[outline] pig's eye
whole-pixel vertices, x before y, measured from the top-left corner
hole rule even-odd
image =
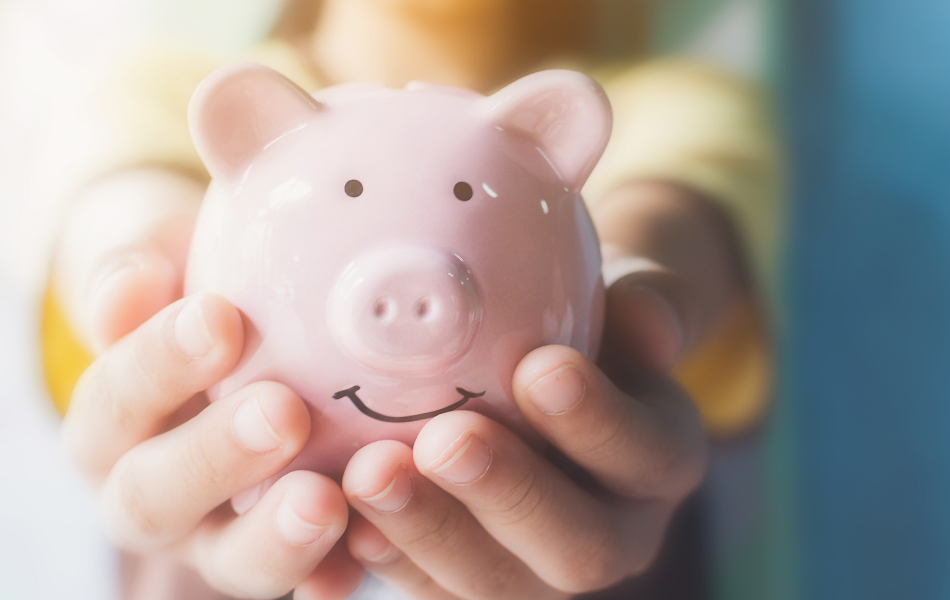
[[[355,180],[349,180],[345,185],[344,190],[347,195],[354,198],[360,196],[363,192],[363,186],[360,181],[353,179]]]
[[[466,201],[470,200],[473,196],[473,189],[468,183],[464,182],[460,182],[455,185],[454,190],[454,194],[457,199],[462,201]]]

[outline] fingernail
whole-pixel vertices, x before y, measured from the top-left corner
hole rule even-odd
[[[391,513],[397,512],[407,505],[412,495],[413,489],[412,478],[404,468],[400,468],[386,487],[378,493],[370,496],[361,496],[362,489],[355,494],[363,502],[380,512]]]
[[[241,404],[235,411],[232,418],[232,428],[236,439],[246,448],[252,452],[265,452],[273,450],[282,444],[282,440],[273,428],[266,416],[258,398],[252,397]]]
[[[174,326],[174,335],[176,343],[181,351],[187,356],[193,358],[199,358],[208,354],[214,345],[214,341],[208,329],[199,295],[188,300],[177,315]]]
[[[302,546],[313,544],[326,533],[329,527],[314,524],[302,518],[291,506],[289,499],[285,498],[277,510],[275,516],[275,522],[277,530],[286,541],[292,544]]]
[[[565,413],[575,407],[582,399],[586,390],[586,381],[572,364],[566,364],[532,384],[526,391],[528,397],[543,413],[550,415],[557,415]]]
[[[454,444],[433,464],[441,463],[431,471],[450,483],[461,485],[470,484],[482,478],[490,466],[492,454],[488,446],[475,435],[471,433],[461,446]],[[444,458],[453,448],[457,448],[448,459]]]

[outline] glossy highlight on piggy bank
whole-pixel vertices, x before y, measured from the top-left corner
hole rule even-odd
[[[512,375],[518,363],[531,349],[550,344],[569,345],[592,357],[599,345],[604,303],[597,238],[579,192],[606,147],[611,125],[611,110],[602,89],[586,76],[568,71],[545,71],[524,78],[490,96],[438,85],[412,83],[400,91],[366,83],[327,88],[311,96],[268,68],[245,64],[219,70],[202,83],[192,100],[188,115],[195,145],[212,178],[195,230],[186,277],[186,294],[212,290],[228,298],[245,315],[246,347],[238,368],[208,393],[212,400],[257,380],[287,383],[309,403],[313,429],[307,446],[288,470],[306,468],[338,476],[356,449],[379,439],[395,439],[410,444],[428,419],[450,410],[476,410],[530,436],[511,396]]]

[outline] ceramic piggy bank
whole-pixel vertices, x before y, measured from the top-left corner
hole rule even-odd
[[[286,383],[308,401],[312,417],[311,441],[292,466],[339,476],[354,451],[373,440],[394,439],[410,444],[428,419],[451,410],[477,410],[529,436],[512,398],[512,375],[519,361],[533,349],[546,344],[568,344],[591,357],[598,348],[604,311],[598,240],[579,192],[605,148],[611,127],[611,110],[602,89],[586,76],[564,70],[533,74],[488,97],[461,89],[418,83],[397,91],[376,85],[347,85],[326,89],[311,96],[275,72],[256,65],[240,65],[217,71],[201,85],[192,100],[188,115],[194,143],[213,179],[200,212],[187,268],[186,293],[212,291],[224,295],[245,314],[246,348],[238,368],[210,392],[212,400],[260,379]]]

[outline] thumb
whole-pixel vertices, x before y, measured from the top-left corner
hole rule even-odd
[[[616,366],[628,370],[668,371],[685,354],[707,337],[727,313],[733,302],[745,292],[747,286],[741,248],[728,216],[706,197],[672,183],[633,181],[616,188],[601,199],[592,215],[602,242],[605,281],[608,286],[603,361],[618,361]]]
[[[685,278],[647,258],[627,255],[621,255],[605,259],[603,270],[607,288],[604,345],[611,350],[603,354],[649,371],[664,372],[672,368],[693,342],[701,318],[698,298],[691,291]]]
[[[153,230],[143,235],[141,241],[116,248],[105,254],[92,272],[85,295],[90,347],[98,354],[126,335],[170,304],[181,298],[188,243],[194,221],[185,217],[158,222]]]
[[[72,330],[87,348],[99,353],[181,296],[185,263],[196,211],[203,193],[203,186],[188,177],[169,171],[145,169],[117,174],[88,189],[78,198],[67,220],[55,252],[52,277],[54,290]]]

